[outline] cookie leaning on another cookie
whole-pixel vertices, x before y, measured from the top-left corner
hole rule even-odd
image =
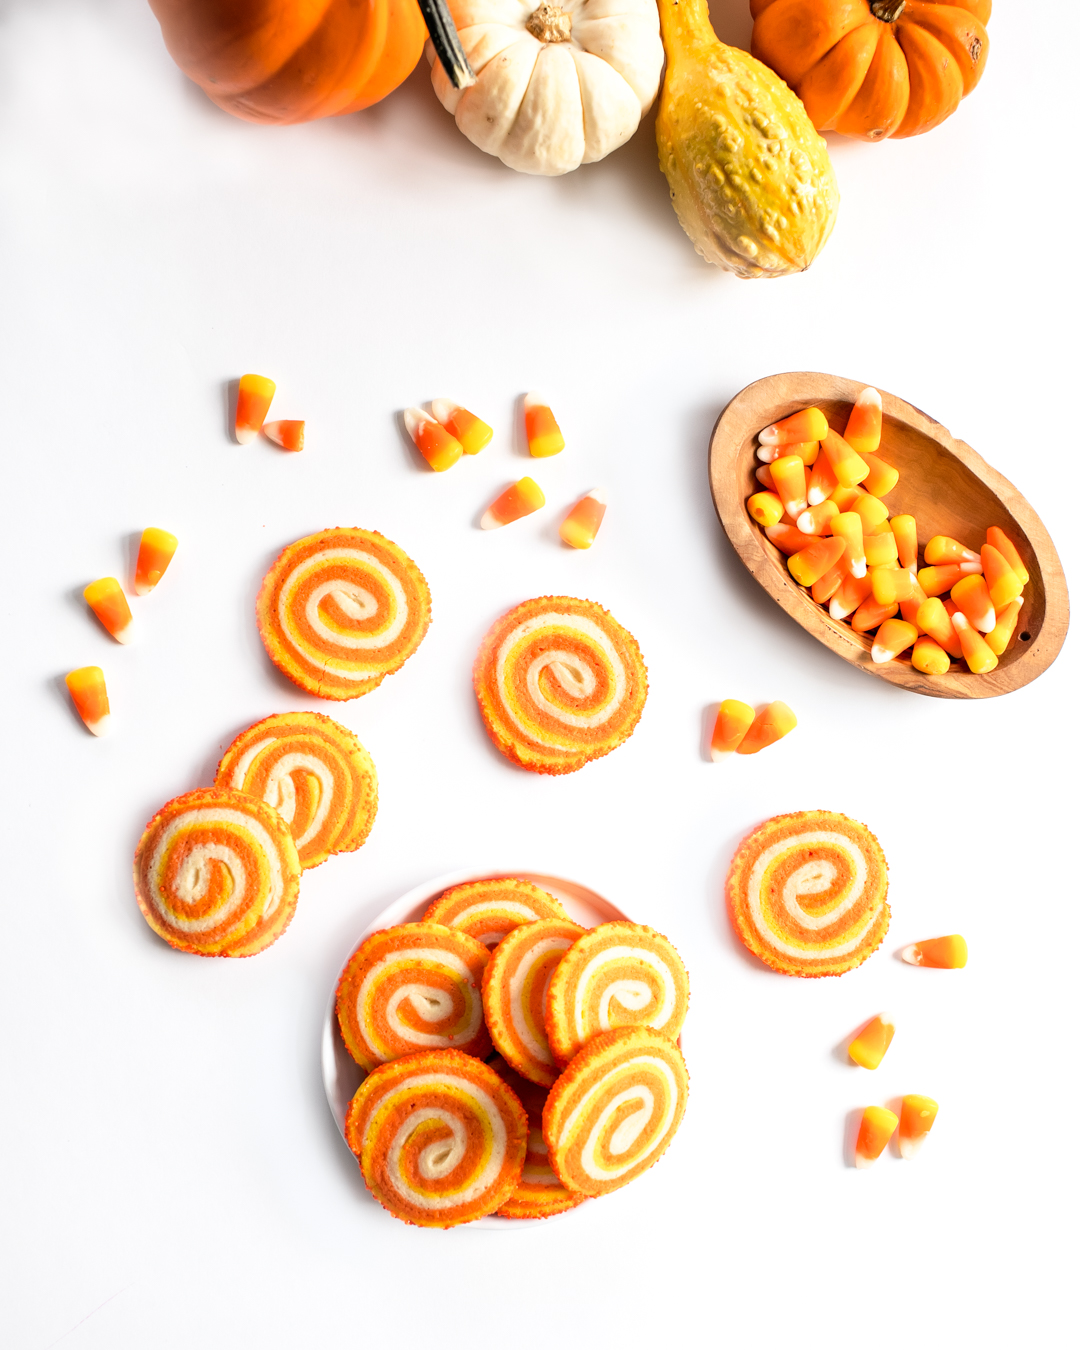
[[[546,919],[569,920],[565,910],[556,898],[532,883],[519,878],[505,877],[467,883],[450,888],[434,900],[422,917],[426,921],[441,923],[465,932],[490,948],[494,948],[512,929],[521,924]]]

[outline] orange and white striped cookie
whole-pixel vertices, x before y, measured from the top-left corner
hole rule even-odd
[[[598,1197],[624,1186],[652,1166],[668,1147],[684,1115],[688,1091],[688,1076],[682,1054],[672,1040],[647,1027],[621,1027],[593,1038],[573,1059],[550,1090],[543,1114],[543,1132],[552,1168],[569,1191]]]
[[[493,741],[507,758],[532,771],[553,774],[571,773],[620,746],[632,733],[640,717],[647,695],[647,673],[636,641],[604,608],[588,600],[549,596],[523,602],[499,619],[484,638],[474,668],[474,685],[484,722]]]
[[[255,795],[274,807],[289,824],[303,868],[316,867],[332,854],[357,850],[366,840],[377,811],[377,777],[371,757],[350,730],[322,714],[307,712],[276,714],[257,723],[238,735],[219,762],[216,785]]]
[[[178,950],[209,956],[251,956],[274,942],[291,921],[297,900],[301,867],[287,823],[271,806],[247,794],[215,787],[195,790],[169,801],[149,822],[137,848],[134,865],[135,892],[141,911],[152,929]]]
[[[526,1112],[511,1089],[486,1063],[454,1049],[417,1052],[375,1068],[362,1083],[349,1106],[346,1119],[346,1141],[358,1158],[364,1179],[375,1198],[391,1213],[408,1224],[448,1229],[495,1212],[517,1190],[525,1160],[528,1128]]]
[[[890,921],[887,863],[877,840],[865,826],[835,811],[804,811],[773,817],[748,836],[739,847],[727,878],[727,897],[735,928],[747,948],[777,972],[800,977],[840,975],[863,963],[881,944]]]
[[[365,940],[350,959],[340,979],[336,999],[336,1011],[343,1039],[354,1059],[366,1070],[419,1050],[452,1048],[483,1058],[492,1050],[483,1016],[481,982],[489,950],[468,935],[439,924],[420,922],[400,925],[374,933]]]
[[[377,532],[354,528],[334,528],[306,537],[284,549],[264,579],[257,602],[258,628],[272,662],[300,687],[322,698],[349,700],[373,689],[387,675],[397,670],[418,647],[430,624],[430,595],[426,581],[414,562],[395,544]]]
[[[441,923],[468,933],[489,948],[494,948],[515,926],[544,919],[569,920],[561,903],[553,896],[530,882],[512,877],[504,877],[462,884],[446,891],[433,902],[423,916],[425,921]]]
[[[495,949],[484,973],[482,989],[485,1018],[494,1046],[517,1072],[534,1083],[547,1087],[555,1081],[559,1070],[547,1038],[544,1019],[547,992],[554,970],[568,950],[586,930],[567,920],[549,920],[519,926],[509,933]]]
[[[513,1195],[497,1211],[499,1217],[514,1219],[540,1219],[564,1212],[581,1204],[587,1197],[582,1194],[568,1191],[551,1168],[542,1129],[543,1109],[548,1095],[547,1089],[525,1079],[498,1055],[489,1061],[491,1067],[513,1091],[525,1109],[528,1121],[527,1148],[521,1180]]]
[[[552,1051],[558,1063],[565,1064],[594,1036],[620,1026],[642,1026],[651,1028],[676,1042],[688,1011],[689,983],[685,965],[668,939],[648,927],[624,921],[601,924],[578,938],[557,966],[549,984],[545,1008],[545,1026]]]

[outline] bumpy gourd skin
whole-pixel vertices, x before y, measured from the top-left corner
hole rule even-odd
[[[668,63],[657,122],[659,156],[678,218],[700,254],[707,260],[746,278],[782,276],[807,269],[823,246],[835,223],[839,194],[824,140],[816,133],[799,99],[771,70],[745,52],[720,44],[711,27],[705,0],[660,0],[661,27]]]

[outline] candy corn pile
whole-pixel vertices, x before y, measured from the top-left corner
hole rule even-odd
[[[979,553],[946,536],[936,535],[925,544],[921,569],[916,520],[909,514],[892,515],[883,499],[898,484],[900,472],[879,457],[883,405],[878,390],[864,389],[852,407],[843,437],[830,427],[822,410],[810,406],[764,429],[759,436],[757,479],[764,487],[747,500],[748,513],[787,557],[789,572],[835,620],[848,620],[855,632],[875,633],[870,654],[875,664],[893,660],[910,649],[910,663],[927,676],[948,673],[952,660],[963,660],[973,674],[992,672],[1013,638],[1029,574],[1013,541],[998,526],[991,526]]]

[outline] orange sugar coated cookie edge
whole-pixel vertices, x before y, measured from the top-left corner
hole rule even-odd
[[[558,898],[533,883],[518,877],[508,876],[463,883],[450,887],[433,901],[423,915],[423,921],[443,923],[466,932],[488,945],[496,945],[488,939],[500,940],[514,927],[534,920],[523,915],[504,930],[475,932],[477,928],[483,929],[482,907],[486,897],[500,897],[490,899],[489,908],[494,915],[501,911],[509,918],[512,905],[527,906],[535,919],[570,919]],[[467,913],[475,908],[480,911],[473,917]]]

